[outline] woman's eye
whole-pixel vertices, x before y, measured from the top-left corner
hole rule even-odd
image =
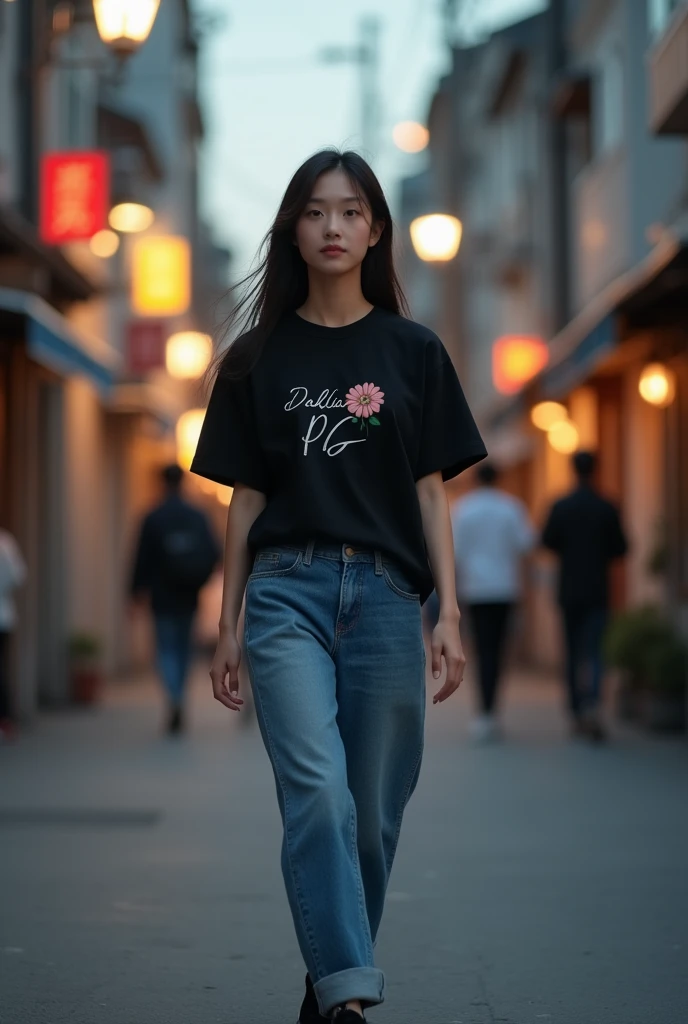
[[[357,216],[358,216],[359,213],[360,212],[354,209],[351,209],[346,211],[346,216],[350,215]]]
[[[307,216],[312,217],[317,217],[321,216],[321,211],[317,210],[312,210],[308,211]]]

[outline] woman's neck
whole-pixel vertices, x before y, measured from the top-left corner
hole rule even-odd
[[[360,278],[360,267],[356,273],[335,277],[309,273],[309,291],[306,302],[296,311],[302,318],[321,326],[332,327],[346,326],[364,317],[373,307],[363,296]]]

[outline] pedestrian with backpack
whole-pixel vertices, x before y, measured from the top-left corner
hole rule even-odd
[[[192,630],[200,590],[208,581],[220,558],[221,553],[206,515],[182,497],[183,470],[175,464],[163,468],[162,477],[166,492],[164,501],[146,515],[142,524],[135,557],[131,588],[134,600],[148,599],[155,624],[156,661],[159,674],[167,694],[169,705],[167,731],[172,734],[179,734],[184,728],[183,708],[185,687],[191,652]]]

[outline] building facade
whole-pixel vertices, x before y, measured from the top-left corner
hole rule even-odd
[[[677,59],[688,23],[686,4],[607,0],[587,3],[553,0],[547,11],[495,33],[479,45],[454,50],[452,71],[437,92],[451,95],[448,137],[432,151],[444,154],[444,175],[455,181],[454,192],[437,193],[433,201],[463,220],[464,235],[455,271],[459,364],[492,456],[506,469],[506,485],[526,501],[536,522],[541,524],[551,501],[571,485],[570,456],[531,423],[530,410],[543,399],[562,403],[577,435],[577,445],[598,451],[600,488],[619,503],[633,547],[625,565],[615,572],[613,590],[616,607],[650,600],[664,602],[684,624],[688,613],[686,495],[686,298],[688,291],[686,204],[685,62]],[[535,559],[526,607],[523,648],[532,663],[552,666],[560,649],[554,602],[554,567],[544,555]],[[505,391],[494,371],[497,339],[534,338],[546,344],[545,368]],[[640,377],[648,363],[660,362],[676,380],[676,398],[666,409],[651,405],[639,395]]]
[[[197,98],[198,44],[187,0],[162,3],[149,39],[118,71],[97,34],[91,4],[57,5],[33,0],[23,4],[0,4],[0,522],[15,534],[28,564],[28,583],[19,595],[20,619],[13,652],[16,707],[21,718],[29,718],[40,703],[57,705],[70,699],[68,648],[74,634],[87,634],[100,642],[105,671],[122,672],[146,653],[133,642],[125,605],[132,546],[139,515],[157,494],[156,468],[175,457],[174,427],[181,412],[200,403],[197,384],[173,380],[161,366],[148,370],[133,365],[129,348],[134,236],[120,233],[118,251],[108,258],[94,253],[86,241],[51,247],[40,240],[38,228],[39,167],[43,153],[105,150],[112,170],[112,200],[144,203],[156,216],[146,235],[183,237],[190,243],[194,278],[203,282],[183,315],[163,318],[164,335],[187,329],[208,330],[210,305],[227,286],[228,253],[218,248],[198,216],[198,165],[203,126]]]

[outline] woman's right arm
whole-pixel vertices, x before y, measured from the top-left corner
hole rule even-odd
[[[266,505],[266,497],[264,493],[237,483],[234,489],[228,513],[225,545],[222,606],[219,627],[219,641],[210,671],[214,696],[222,704],[232,710],[238,711],[243,701],[238,694],[239,681],[238,672],[241,653],[237,633],[237,626],[246,585],[251,570],[250,555],[247,542],[249,530]]]

